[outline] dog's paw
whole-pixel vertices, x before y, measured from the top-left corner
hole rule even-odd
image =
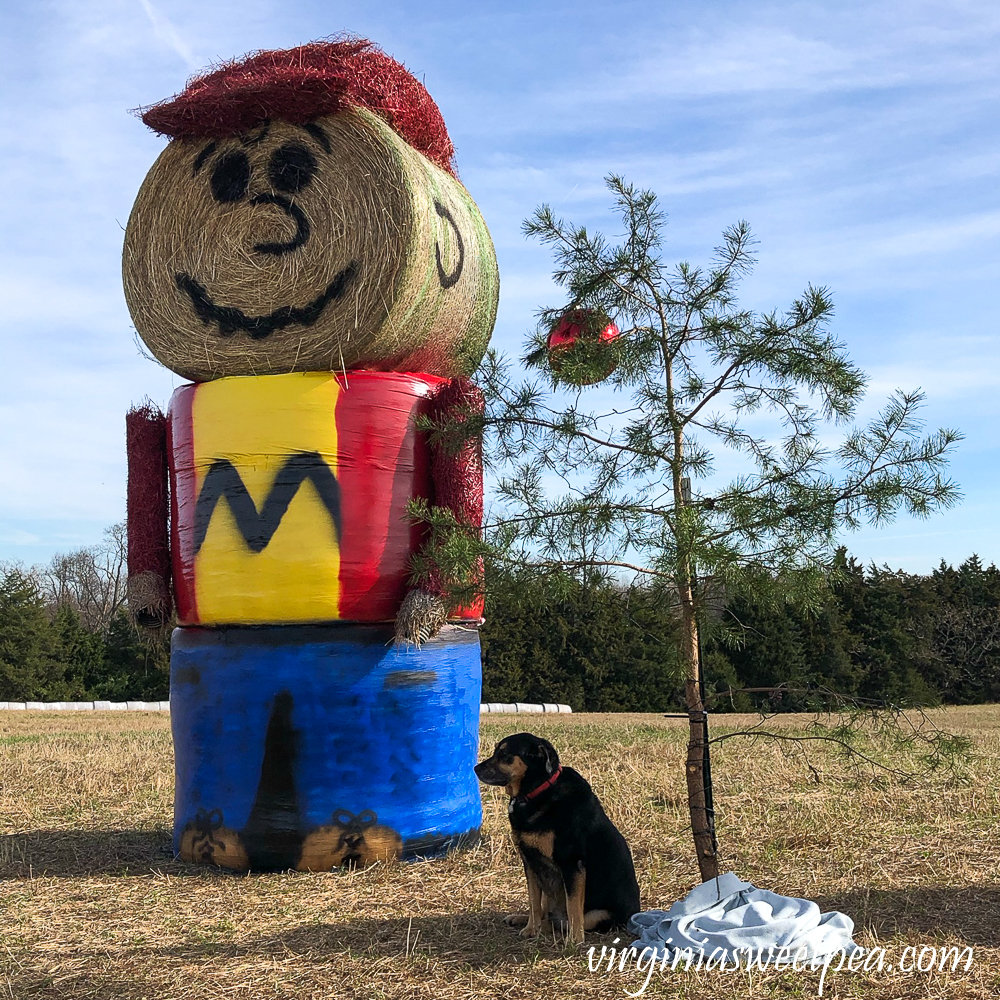
[[[514,927],[525,927],[529,919],[529,914],[522,912],[510,913],[504,916],[504,922],[507,926]]]

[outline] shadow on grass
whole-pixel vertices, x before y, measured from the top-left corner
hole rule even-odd
[[[931,944],[941,936],[955,937],[974,947],[1000,947],[1000,884],[964,887],[922,887],[893,890],[862,889],[815,899],[822,911],[841,910],[853,919],[859,935],[866,937],[871,933],[883,944],[887,939],[912,932],[921,935],[922,943]]]
[[[120,982],[109,976],[95,976],[84,974],[73,976],[60,976],[57,982],[53,977],[27,972],[10,977],[5,984],[11,996],[22,1000],[89,1000],[99,997],[103,1000],[145,1000],[149,995],[149,988],[140,983]]]
[[[196,964],[226,957],[296,955],[296,960],[326,963],[343,955],[370,960],[410,956],[415,962],[433,960],[474,969],[533,964],[541,957],[577,956],[583,962],[590,947],[611,946],[615,938],[620,938],[619,947],[626,947],[633,937],[625,929],[604,934],[588,933],[583,948],[576,948],[551,935],[522,940],[518,931],[504,925],[502,912],[491,910],[406,917],[362,918],[342,922],[301,924],[284,932],[234,944],[223,941],[199,941],[150,952],[150,956],[178,959]],[[883,892],[859,892],[818,899],[821,910],[840,909],[852,916],[863,937],[874,930],[881,945],[900,934],[917,933],[920,943],[931,945],[945,936],[975,947],[1000,947],[1000,930],[994,917],[1000,906],[1000,887]]]
[[[236,943],[220,940],[196,940],[173,946],[135,948],[128,959],[135,970],[135,981],[86,973],[75,977],[60,975],[57,980],[22,967],[10,981],[13,997],[39,1000],[147,1000],[154,991],[163,989],[162,978],[152,990],[145,972],[155,969],[191,983],[191,992],[182,995],[197,997],[221,995],[216,986],[221,981],[244,979],[247,969],[274,960],[289,978],[307,981],[343,970],[348,954],[353,961],[348,967],[363,970],[366,982],[358,981],[357,992],[340,994],[359,997],[397,995],[388,984],[382,989],[371,988],[378,975],[374,969],[387,971],[391,980],[402,982],[411,975],[414,982],[425,979],[430,961],[439,977],[444,970],[473,971],[487,977],[508,969],[529,974],[539,960],[569,958],[574,966],[586,970],[586,949],[596,943],[598,950],[614,936],[588,934],[584,949],[567,948],[551,939],[522,940],[517,930],[504,926],[502,913],[493,910],[470,913],[359,920],[296,926],[282,933],[263,935]],[[262,997],[293,995],[270,990],[258,982],[255,991],[245,995]],[[300,995],[337,996],[333,993]]]
[[[624,931],[600,935],[589,933],[582,949],[566,944],[563,938],[551,934],[530,940],[521,938],[518,930],[505,925],[500,911],[479,911],[382,918],[361,918],[332,923],[300,924],[280,933],[265,935],[236,944],[221,940],[195,941],[145,952],[149,960],[171,959],[193,964],[228,958],[264,958],[270,956],[295,956],[293,960],[326,964],[344,956],[371,962],[389,958],[407,958],[422,965],[429,960],[477,969],[517,965],[533,965],[539,956],[551,958],[568,955],[585,962],[586,949],[595,944],[599,948]]]
[[[0,880],[18,880],[33,877],[75,877],[101,875],[124,876],[146,874],[152,869],[173,875],[204,875],[204,868],[174,861],[171,844],[171,830],[164,828],[151,830],[43,830],[0,836]]]

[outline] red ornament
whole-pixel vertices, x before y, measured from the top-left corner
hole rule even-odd
[[[617,325],[605,315],[595,310],[582,308],[567,311],[550,333],[547,342],[550,364],[554,372],[564,380],[577,385],[589,385],[601,381],[613,372],[616,366],[612,343],[621,335]],[[607,354],[607,364],[602,374],[596,378],[584,378],[567,371],[566,362],[575,348],[581,348],[580,360],[594,358],[594,346],[599,348],[600,355]]]
[[[592,339],[591,327],[587,323],[596,315],[589,310],[574,310],[565,314],[550,334],[548,340],[548,347],[550,351],[565,347],[571,346],[581,339],[588,340]],[[597,339],[603,342],[609,342],[614,340],[620,335],[620,331],[614,322],[608,321],[606,326],[599,333]]]

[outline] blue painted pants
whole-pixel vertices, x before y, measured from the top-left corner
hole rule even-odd
[[[342,625],[175,629],[172,642],[170,699],[176,770],[174,849],[182,858],[251,870],[327,870],[341,865],[439,854],[477,841],[482,818],[479,790],[473,767],[477,760],[481,671],[478,633],[450,627],[418,649],[393,646],[391,627]]]

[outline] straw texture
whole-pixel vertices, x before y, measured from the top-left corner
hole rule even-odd
[[[437,635],[447,623],[447,609],[441,597],[422,589],[414,589],[408,592],[395,619],[395,643],[402,645],[413,645],[418,647]]]
[[[347,35],[283,50],[262,50],[193,78],[182,93],[150,107],[137,109],[145,124],[157,132],[176,138],[216,138],[253,131],[272,118],[302,125],[352,106],[365,107],[379,115],[405,140],[446,171],[453,173],[454,149],[438,107],[423,86],[405,67],[367,40]]]
[[[174,139],[156,161],[140,190],[127,227],[123,259],[124,292],[138,332],[156,359],[185,378],[202,382],[224,376],[349,369],[420,371],[448,377],[472,373],[482,359],[496,316],[498,279],[494,249],[481,215],[462,185],[402,140],[380,117],[362,108],[350,108],[304,127],[277,120],[252,135],[213,141]]]
[[[147,629],[158,630],[167,626],[172,610],[172,604],[169,586],[171,571],[170,550],[167,530],[169,501],[167,479],[166,418],[154,405],[147,403],[130,410],[126,417],[126,444],[128,460],[127,507],[127,558],[128,570],[127,591],[128,607],[135,623]]]

